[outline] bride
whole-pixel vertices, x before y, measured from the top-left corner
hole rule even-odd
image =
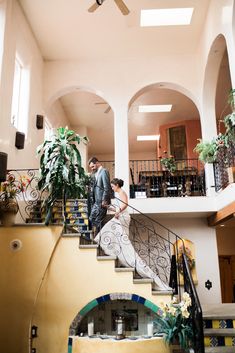
[[[108,206],[108,209],[114,212],[114,217],[108,222],[104,226],[94,239],[94,241],[98,243],[107,255],[117,256],[122,266],[135,268],[140,277],[153,279],[154,283],[154,288],[158,290],[171,290],[171,288],[162,281],[140,257],[136,252],[129,238],[130,215],[127,209],[128,199],[127,195],[122,188],[123,184],[123,180],[115,178],[111,182],[111,187],[114,192],[118,194],[118,199],[120,200],[120,204],[116,206],[112,205]]]

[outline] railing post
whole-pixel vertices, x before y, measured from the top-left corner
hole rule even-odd
[[[211,163],[206,163],[205,166],[205,176],[206,192],[206,196],[215,196],[215,182],[214,171],[213,164]]]

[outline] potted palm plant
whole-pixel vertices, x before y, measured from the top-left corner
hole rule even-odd
[[[86,193],[86,186],[87,176],[83,167],[82,166],[81,155],[77,146],[82,142],[86,144],[88,143],[88,138],[80,136],[73,131],[66,128],[61,127],[57,129],[55,134],[49,139],[44,141],[44,143],[37,148],[37,153],[41,154],[38,186],[39,190],[47,192],[43,205],[46,211],[46,215],[45,224],[48,225],[52,216],[52,208],[56,200],[61,199],[64,201],[68,198],[78,198],[85,197]]]

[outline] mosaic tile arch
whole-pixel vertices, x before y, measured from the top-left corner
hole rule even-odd
[[[72,336],[76,335],[77,330],[80,323],[84,316],[91,310],[95,307],[102,303],[110,301],[121,300],[128,300],[142,304],[155,313],[161,315],[162,312],[160,308],[156,305],[150,301],[138,295],[129,293],[110,293],[112,294],[108,294],[98,297],[91,301],[85,306],[82,309],[76,316],[73,321],[69,329],[69,335]]]

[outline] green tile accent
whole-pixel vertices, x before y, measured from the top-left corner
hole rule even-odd
[[[152,308],[153,312],[157,313],[159,309],[159,307],[157,305],[153,304]]]
[[[98,305],[98,303],[96,299],[93,300],[86,305],[79,313],[79,315],[83,316],[86,315],[87,311],[88,312],[96,306]]]
[[[143,304],[154,312],[157,313],[160,308],[158,306],[146,299],[145,302],[145,304]]]
[[[152,307],[153,303],[146,299],[145,302],[144,306],[145,306],[152,310]]]

